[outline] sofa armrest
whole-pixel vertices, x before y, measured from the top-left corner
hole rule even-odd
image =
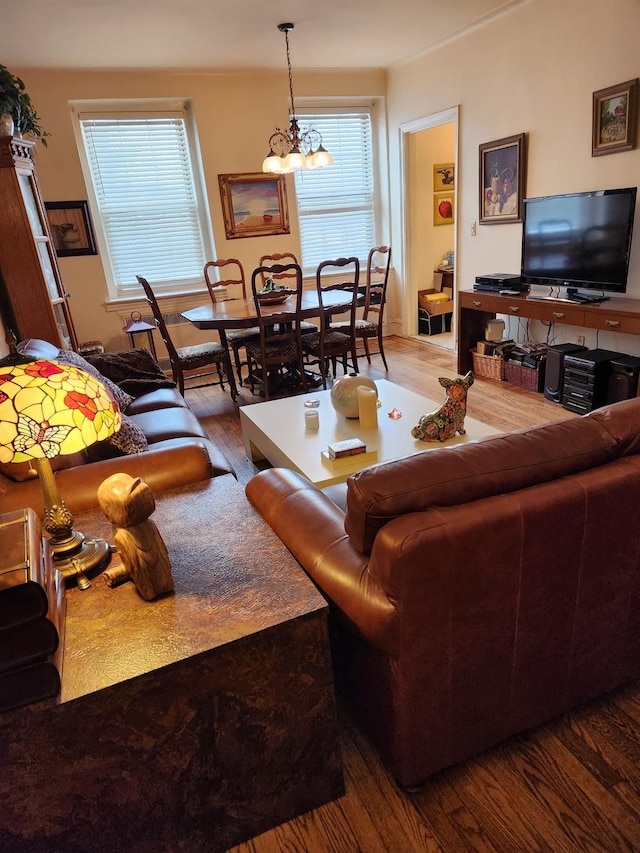
[[[153,445],[144,453],[112,458],[57,471],[55,477],[61,497],[70,511],[74,513],[97,506],[97,489],[104,480],[115,473],[123,473],[142,478],[154,493],[208,479],[212,477],[233,472],[227,461],[214,445],[206,439],[194,438],[177,438]],[[0,497],[0,513],[29,506],[42,518],[43,506],[41,485],[37,478],[18,483],[5,481],[6,491]]]
[[[315,582],[344,620],[374,645],[390,654],[397,654],[399,639],[398,630],[399,614],[380,588],[371,578],[367,569],[368,559],[354,549],[344,529],[344,512],[302,475],[287,469],[276,469],[262,471],[247,484],[246,493],[249,500]]]

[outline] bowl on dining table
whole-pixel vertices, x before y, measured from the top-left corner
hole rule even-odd
[[[290,291],[285,288],[280,289],[258,292],[257,297],[261,305],[271,305],[284,303],[291,293]]]

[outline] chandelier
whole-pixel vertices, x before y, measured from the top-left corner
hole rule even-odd
[[[321,134],[313,128],[301,131],[295,114],[295,109],[288,33],[294,28],[293,23],[283,23],[278,25],[278,29],[285,34],[291,106],[291,116],[289,130],[283,130],[276,126],[269,140],[269,152],[263,163],[262,170],[268,173],[287,173],[306,168],[319,168],[333,164],[333,156],[323,147]]]

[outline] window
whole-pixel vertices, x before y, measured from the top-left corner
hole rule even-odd
[[[371,247],[375,245],[375,205],[371,118],[370,110],[351,111],[336,113],[300,113],[301,125],[315,127],[322,135],[324,147],[333,155],[334,163],[331,167],[315,170],[305,170],[294,173],[300,227],[302,260],[305,271],[314,270],[321,261],[344,256],[355,256],[365,262]]]
[[[156,104],[145,109],[138,103],[105,112],[100,109],[78,109],[77,120],[83,149],[87,184],[92,187],[94,217],[111,297],[133,296],[141,292],[135,275],[143,275],[160,291],[173,292],[202,286],[204,265],[207,258],[215,256],[210,235],[202,227],[210,222],[208,212],[204,206],[201,178],[194,168],[192,137],[187,104],[160,110]]]

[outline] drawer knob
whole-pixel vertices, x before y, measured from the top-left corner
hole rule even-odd
[[[553,318],[559,320],[564,318],[565,316],[564,312],[553,312],[553,315],[552,313]]]
[[[479,300],[473,300],[473,305],[477,307],[480,307],[482,304],[483,303]]]
[[[619,326],[620,325],[620,321],[607,319],[605,322],[606,326],[615,328]]]
[[[514,313],[518,313],[520,309],[519,306],[516,306],[510,305],[509,308],[510,311]]]

